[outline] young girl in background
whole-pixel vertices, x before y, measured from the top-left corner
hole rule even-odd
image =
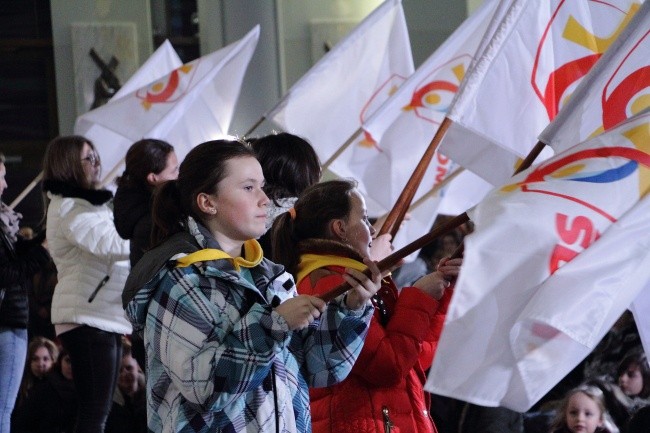
[[[589,385],[583,385],[569,391],[563,400],[559,408],[551,429],[551,433],[612,433],[606,426],[607,413],[603,393],[598,387]]]
[[[367,262],[373,271],[371,279],[354,269],[343,277],[355,287],[349,293],[328,304],[314,296],[297,296],[294,283],[283,267],[264,259],[257,238],[264,232],[269,200],[263,191],[264,179],[262,169],[251,148],[241,142],[220,140],[203,143],[190,151],[181,165],[178,179],[164,184],[155,194],[153,211],[154,243],[161,244],[146,253],[131,272],[124,295],[128,315],[136,330],[143,331],[147,357],[147,381],[148,429],[157,432],[185,431],[272,432],[311,432],[308,386],[330,386],[346,377],[361,349],[372,313],[369,299],[379,288],[380,273],[373,263]]]
[[[314,433],[346,432],[389,432],[393,429],[402,433],[424,433],[437,431],[428,412],[428,396],[424,393],[425,371],[431,364],[451,294],[447,279],[458,275],[461,259],[444,260],[438,265],[438,270],[421,278],[410,287],[405,287],[399,292],[390,277],[383,278],[380,291],[371,299],[376,308],[363,349],[349,376],[340,384],[310,391]],[[295,275],[299,293],[311,295],[323,294],[349,279],[345,275],[348,269],[365,270],[374,231],[368,220],[364,201],[353,180],[336,180],[313,185],[303,193],[290,211],[279,216],[274,224],[272,235],[275,257]]]

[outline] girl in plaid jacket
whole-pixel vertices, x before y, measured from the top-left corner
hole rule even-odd
[[[265,259],[255,238],[264,233],[268,200],[262,189],[264,181],[261,167],[248,145],[235,141],[213,141],[199,145],[191,151],[181,165],[178,180],[165,183],[155,195],[153,214],[154,227],[153,242],[160,245],[146,253],[132,271],[125,289],[126,312],[137,331],[143,333],[147,357],[148,430],[158,432],[311,432],[308,386],[328,386],[344,380],[361,350],[373,311],[369,299],[379,288],[381,278],[375,264],[367,263],[373,271],[371,279],[354,269],[345,274],[354,289],[327,305],[316,296],[297,295],[293,280],[283,267]]]

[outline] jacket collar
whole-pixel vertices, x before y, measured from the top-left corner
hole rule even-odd
[[[55,180],[45,180],[43,183],[43,190],[56,195],[60,195],[64,197],[76,198],[80,198],[87,201],[95,206],[102,205],[111,200],[113,196],[112,192],[105,190],[98,190],[82,188],[72,184]]]

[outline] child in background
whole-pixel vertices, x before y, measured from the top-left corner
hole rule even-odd
[[[381,289],[372,299],[376,309],[363,349],[349,376],[339,384],[310,391],[314,433],[377,432],[424,433],[437,431],[428,412],[428,394],[424,394],[425,371],[431,364],[451,294],[448,279],[458,275],[461,259],[445,260],[438,265],[438,270],[421,278],[410,287],[404,287],[400,293],[390,277],[383,278]],[[299,293],[310,295],[320,295],[349,280],[348,269],[365,270],[375,230],[368,221],[364,199],[356,188],[356,182],[352,180],[335,180],[317,184],[305,190],[290,211],[279,216],[273,226],[272,236],[275,257],[295,275]]]
[[[603,394],[601,390],[597,387],[589,385],[583,385],[569,391],[563,400],[558,411],[551,430],[552,433],[614,433],[606,427],[606,421],[607,413]]]
[[[373,310],[368,300],[379,288],[380,273],[373,263],[367,262],[373,271],[371,279],[354,269],[345,275],[354,289],[329,304],[314,296],[297,296],[294,282],[282,267],[264,258],[257,238],[264,233],[269,200],[263,191],[264,179],[262,169],[250,147],[237,141],[217,140],[201,144],[190,151],[181,165],[178,179],[163,184],[155,195],[153,208],[154,244],[160,245],[146,253],[130,273],[124,296],[128,315],[137,331],[143,332],[147,357],[147,409],[149,431],[234,432],[311,432],[308,386],[331,386],[347,376],[361,349]]]

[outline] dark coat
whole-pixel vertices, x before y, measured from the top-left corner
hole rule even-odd
[[[147,189],[126,186],[122,186],[117,189],[113,202],[114,210],[114,222],[118,233],[122,238],[130,241],[130,263],[132,268],[138,262],[144,253],[150,248],[152,224],[151,210],[152,200],[152,193]]]
[[[53,370],[44,380],[34,385],[27,398],[16,417],[16,423],[12,427],[12,432],[17,433],[73,433],[77,409],[77,400],[73,382],[63,377],[60,372]]]
[[[30,241],[20,240],[14,245],[0,229],[0,299],[0,326],[15,328],[26,328],[28,321],[28,302],[27,287],[33,275],[43,269],[51,259],[46,249],[40,245],[44,238],[44,234]]]

